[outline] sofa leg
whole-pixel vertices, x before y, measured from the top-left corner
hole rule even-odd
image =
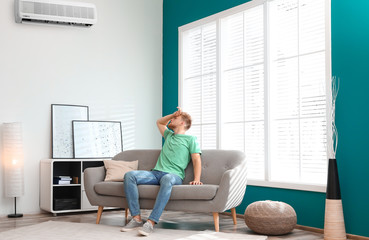
[[[236,210],[237,209],[233,208],[232,207],[231,212],[234,224],[235,225],[237,225],[237,221]]]
[[[215,231],[218,232],[219,232],[219,213],[217,212],[213,212],[214,223],[215,227]]]
[[[130,208],[126,208],[125,211],[125,222],[127,225],[128,221],[129,209]]]
[[[97,215],[96,224],[99,224],[103,210],[104,207],[103,206],[99,206],[98,209]]]

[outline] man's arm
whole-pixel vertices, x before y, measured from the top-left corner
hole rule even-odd
[[[178,109],[177,111],[173,113],[163,117],[159,119],[158,119],[156,123],[161,134],[164,138],[164,133],[167,128],[167,125],[170,120],[175,117],[180,115],[181,113],[181,108],[177,107]]]
[[[190,181],[190,185],[200,185],[204,184],[200,181],[201,175],[201,158],[199,153],[192,153],[191,156],[193,164],[194,174],[194,179],[191,183]]]

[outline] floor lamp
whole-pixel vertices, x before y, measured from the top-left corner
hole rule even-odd
[[[14,197],[14,214],[9,214],[8,217],[11,218],[21,217],[24,215],[17,213],[16,202],[16,198],[24,195],[24,175],[23,152],[22,125],[21,123],[3,123],[3,163],[5,175],[4,181],[5,185],[5,197]]]

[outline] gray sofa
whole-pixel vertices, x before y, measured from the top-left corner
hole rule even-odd
[[[243,152],[231,150],[203,150],[201,157],[202,163],[202,169],[201,180],[205,185],[189,185],[189,182],[193,180],[193,167],[191,162],[185,170],[186,175],[182,185],[177,185],[173,187],[170,199],[165,209],[172,210],[190,212],[212,212],[214,218],[215,230],[219,232],[219,213],[231,209],[233,220],[236,225],[236,213],[235,209],[242,201],[245,193],[247,182],[247,172],[245,156]],[[105,174],[105,167],[95,167],[93,168],[87,168],[84,172],[84,184],[87,197],[91,204],[99,207],[96,222],[98,224],[100,220],[104,207],[118,207],[126,209],[126,222],[128,215],[128,207],[125,196],[123,182],[104,182]],[[161,150],[128,150],[120,153],[112,159],[117,160],[131,161],[138,160],[138,170],[151,170],[155,165]],[[140,207],[143,209],[152,209],[159,189],[159,185],[139,185]]]

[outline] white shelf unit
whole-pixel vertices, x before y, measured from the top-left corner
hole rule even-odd
[[[40,173],[40,208],[46,211],[53,213],[55,217],[59,213],[77,212],[84,211],[97,210],[97,206],[91,206],[86,195],[83,182],[83,173],[86,168],[91,167],[104,166],[103,161],[107,159],[47,159],[41,160]],[[78,177],[78,183],[64,184],[54,184],[54,176],[63,176]]]

